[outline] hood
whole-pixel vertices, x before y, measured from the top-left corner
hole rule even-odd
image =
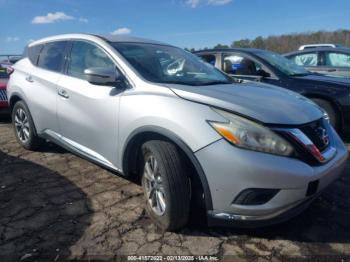
[[[316,81],[316,82],[329,83],[337,85],[347,86],[350,87],[350,78],[343,77],[333,76],[314,74],[309,74],[309,75],[298,77],[297,78],[305,80]]]
[[[324,115],[321,109],[308,99],[296,93],[277,87],[270,85],[253,82],[248,81],[238,84],[230,84],[206,86],[188,86],[171,84],[167,85],[175,94],[184,99],[213,106],[243,115],[257,120],[266,124],[298,125],[308,123],[320,118]]]

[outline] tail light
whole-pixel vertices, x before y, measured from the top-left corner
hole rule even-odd
[[[10,66],[9,65],[6,69],[6,71],[9,76],[14,72],[14,68]]]

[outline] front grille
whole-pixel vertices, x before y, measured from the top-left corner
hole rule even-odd
[[[0,101],[6,101],[7,102],[8,101],[7,96],[6,90],[2,90],[4,89],[0,90]]]
[[[328,147],[329,143],[329,137],[328,132],[323,119],[320,119],[309,124],[302,126],[300,129],[314,144],[319,150],[321,152],[322,152]]]

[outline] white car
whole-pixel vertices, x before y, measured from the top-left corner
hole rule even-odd
[[[342,45],[336,44],[306,44],[308,45],[304,45],[300,46],[298,50],[302,50],[316,48],[328,47],[335,48],[343,47]]]

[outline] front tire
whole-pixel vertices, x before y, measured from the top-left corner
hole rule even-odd
[[[329,117],[330,122],[335,129],[338,130],[339,130],[339,117],[337,114],[337,113],[332,104],[325,100],[316,98],[313,98],[312,101],[325,110]]]
[[[16,138],[19,144],[23,147],[28,150],[34,150],[40,147],[42,140],[37,136],[34,124],[29,110],[26,104],[22,101],[18,101],[15,105],[12,111],[12,121],[15,133]]]
[[[146,210],[149,215],[158,226],[165,231],[173,231],[179,229],[187,224],[190,206],[190,185],[188,173],[188,169],[179,152],[175,145],[165,141],[155,140],[144,143],[141,149],[142,152],[141,171],[142,184],[146,201]]]

